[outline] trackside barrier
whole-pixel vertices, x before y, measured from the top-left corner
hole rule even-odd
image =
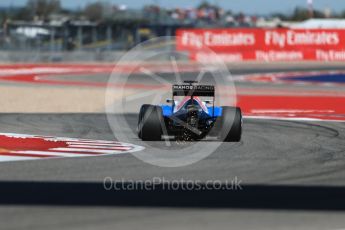
[[[93,62],[108,62],[115,63],[123,57],[126,53],[126,51],[116,51],[110,52],[106,51],[102,52],[86,51],[60,52],[48,52],[16,51],[0,51],[0,62],[7,63],[7,62],[12,63],[18,62],[23,63],[43,63],[47,62],[52,63],[56,63],[63,62],[61,63],[76,62],[84,63]],[[159,55],[159,57],[152,56],[152,61],[170,61],[170,57],[167,53],[166,55]],[[187,53],[186,56],[181,55],[176,57],[177,60],[182,61],[187,61]],[[140,58],[137,60],[135,56],[132,61],[142,61]],[[145,54],[150,55],[150,51],[145,51]],[[152,51],[152,55],[156,54],[156,51]]]

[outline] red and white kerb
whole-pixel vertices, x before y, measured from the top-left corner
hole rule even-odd
[[[79,157],[96,156],[125,153],[139,151],[143,149],[143,147],[131,144],[113,141],[83,139],[60,137],[54,137],[22,134],[4,133],[0,133],[0,161],[9,161],[28,160],[52,158],[71,157]]]

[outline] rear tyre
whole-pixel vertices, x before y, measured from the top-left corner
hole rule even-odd
[[[243,125],[241,109],[240,108],[232,107],[222,107],[222,115],[218,122],[220,122],[220,127],[219,139],[225,142],[239,142],[241,141],[242,131],[242,123]]]
[[[162,137],[163,132],[162,129],[162,125],[164,121],[163,115],[162,108],[158,106],[148,105],[143,105],[139,113],[138,131],[138,135],[142,140],[147,141],[160,141]]]
[[[141,138],[142,138],[141,124],[139,123],[141,123],[144,116],[146,112],[146,110],[152,105],[146,104],[145,104],[141,106],[139,113],[137,128],[138,137]]]

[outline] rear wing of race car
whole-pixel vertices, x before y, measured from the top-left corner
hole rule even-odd
[[[174,85],[172,86],[172,90],[173,96],[189,96],[194,97],[192,96],[197,96],[214,97],[215,95],[215,87],[210,85],[197,85],[187,84],[183,84],[181,85]]]

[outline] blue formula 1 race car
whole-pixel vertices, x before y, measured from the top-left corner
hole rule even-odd
[[[184,84],[176,85],[172,85],[172,99],[167,100],[168,105],[154,105],[144,104],[140,109],[137,128],[139,138],[145,141],[161,141],[163,136],[167,136],[188,141],[202,140],[207,136],[217,137],[218,141],[231,142],[240,142],[242,133],[242,114],[240,108],[227,106],[215,107],[215,87],[211,85],[200,85],[193,81],[185,81]],[[206,97],[212,100],[201,100]],[[175,100],[180,96],[182,100]]]

